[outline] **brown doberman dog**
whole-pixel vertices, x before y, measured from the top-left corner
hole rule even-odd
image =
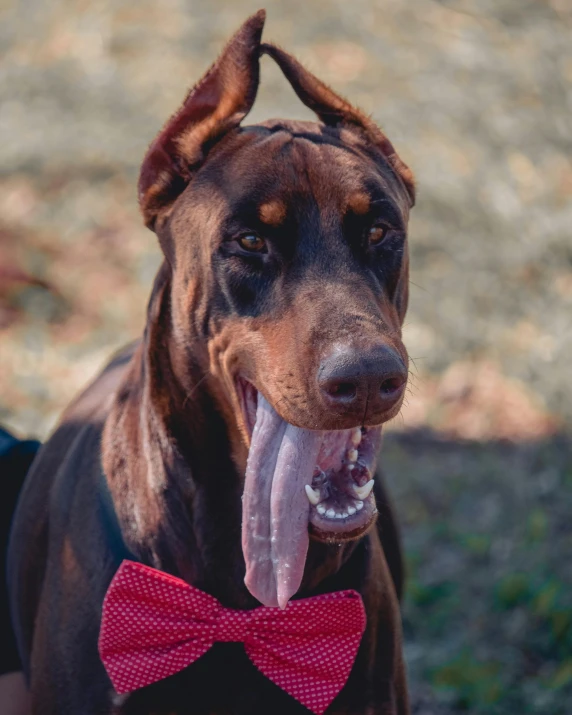
[[[309,712],[255,669],[239,643],[220,643],[182,672],[126,696],[116,696],[97,652],[103,595],[123,558],[131,558],[177,576],[235,609],[286,605],[289,599],[354,588],[363,596],[368,624],[349,679],[327,713],[408,713],[399,610],[402,574],[397,531],[380,478],[373,480],[382,424],[399,413],[406,384],[408,357],[400,336],[408,298],[407,221],[414,198],[413,177],[379,127],[276,46],[262,43],[263,10],[247,20],[147,150],[140,174],[139,199],[146,224],[157,234],[164,256],[151,296],[144,339],[117,356],[96,381],[72,405],[32,466],[17,507],[9,553],[9,577],[14,627],[36,715],[188,713],[194,715],[277,715]],[[268,54],[279,66],[303,103],[316,113],[320,122],[274,120],[251,126],[240,126],[256,98],[260,55]]]

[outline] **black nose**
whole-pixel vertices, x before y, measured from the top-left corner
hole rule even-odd
[[[388,345],[379,345],[374,348],[364,351],[349,347],[338,347],[322,361],[318,374],[318,384],[324,398],[332,407],[353,411],[354,409],[367,410],[368,415],[376,415],[386,411],[395,405],[403,393],[407,379],[407,370],[402,358]]]

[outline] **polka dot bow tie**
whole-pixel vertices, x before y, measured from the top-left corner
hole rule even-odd
[[[347,681],[365,628],[366,618],[361,596],[356,591],[341,591],[292,602],[284,609],[261,607],[246,611],[225,608],[213,597],[168,574],[133,561],[123,561],[112,580],[104,600],[98,651],[117,693],[131,692],[181,671],[208,651],[215,642],[242,642],[251,661],[265,676],[317,715],[323,713]]]

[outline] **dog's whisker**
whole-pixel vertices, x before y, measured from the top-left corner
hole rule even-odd
[[[411,280],[409,280],[409,283],[415,287],[425,292],[429,295],[433,295],[429,290],[422,286],[418,284]]]
[[[200,386],[208,377],[208,373],[205,373],[195,384],[191,390],[187,393],[183,401],[182,408],[184,409],[189,400],[193,397],[197,390]]]

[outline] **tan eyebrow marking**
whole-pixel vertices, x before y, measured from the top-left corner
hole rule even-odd
[[[262,222],[271,226],[279,226],[286,219],[286,206],[282,201],[275,199],[276,200],[271,200],[264,203],[259,206],[258,211],[259,217]]]
[[[354,193],[349,197],[347,206],[349,210],[358,215],[364,215],[368,213],[370,209],[371,198],[368,194],[362,191],[359,191]]]

